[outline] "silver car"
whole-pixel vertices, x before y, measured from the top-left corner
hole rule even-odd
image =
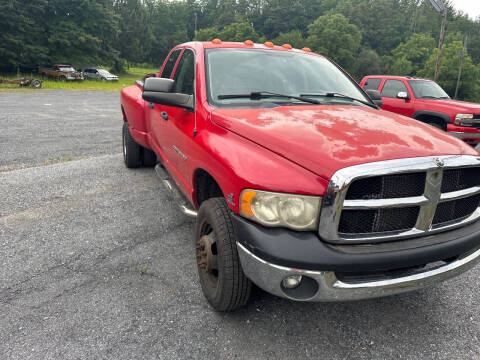
[[[83,72],[85,79],[91,80],[110,81],[118,81],[118,76],[112,74],[106,70],[105,69],[95,68],[87,68],[83,70]]]

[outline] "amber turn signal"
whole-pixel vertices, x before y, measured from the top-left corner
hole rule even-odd
[[[273,42],[270,42],[268,41],[263,44],[268,47],[273,47],[274,46]]]
[[[217,38],[216,38],[212,40],[212,43],[216,44],[220,44],[221,42],[221,40]]]
[[[311,52],[311,49],[307,47],[302,48],[302,50],[306,52]]]
[[[281,46],[287,49],[292,49],[292,46],[289,44],[284,44]]]
[[[251,202],[256,195],[256,192],[252,190],[248,190],[241,193],[241,200],[240,204],[241,212],[249,216],[254,216],[254,215],[251,208]]]
[[[249,46],[253,46],[254,44],[252,40],[246,40],[245,39],[244,44]]]

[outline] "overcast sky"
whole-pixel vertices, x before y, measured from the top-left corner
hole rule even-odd
[[[461,10],[469,15],[470,18],[475,19],[480,15],[480,1],[478,0],[452,0],[451,2],[453,5],[457,10]]]

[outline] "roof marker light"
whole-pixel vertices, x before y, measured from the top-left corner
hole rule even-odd
[[[281,46],[287,49],[292,49],[292,45],[288,44],[284,44]]]
[[[268,47],[273,47],[274,46],[273,42],[268,41],[263,44]]]
[[[249,46],[253,46],[254,44],[252,40],[246,40],[245,39],[244,44]]]
[[[221,40],[217,38],[216,38],[212,40],[212,43],[216,44],[220,44],[221,42]]]
[[[302,48],[302,50],[306,52],[311,52],[311,49],[307,47]]]

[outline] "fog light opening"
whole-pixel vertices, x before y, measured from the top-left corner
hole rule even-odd
[[[285,277],[282,281],[282,286],[287,289],[292,289],[297,288],[300,284],[302,280],[302,275],[292,275]]]
[[[319,285],[317,281],[312,278],[308,276],[302,275],[287,275],[281,282],[280,287],[282,291],[288,298],[301,301],[307,301],[315,296],[319,289]]]

